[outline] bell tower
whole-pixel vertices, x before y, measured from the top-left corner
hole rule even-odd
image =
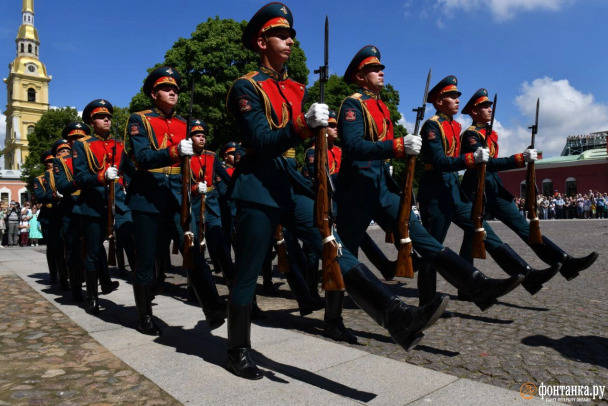
[[[34,25],[34,0],[23,0],[22,17],[16,40],[16,57],[9,65],[9,77],[2,79],[7,86],[7,103],[5,112],[6,118],[6,136],[4,150],[5,169],[20,170],[28,154],[28,141],[27,137],[33,130],[35,125],[41,117],[49,108],[49,102],[48,87],[52,77],[47,74],[46,67],[39,59],[40,51],[40,43],[37,30]]]

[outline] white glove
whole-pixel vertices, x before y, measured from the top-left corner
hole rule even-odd
[[[178,145],[178,154],[181,156],[189,156],[193,155],[193,151],[192,140],[190,139],[183,139]]]
[[[112,166],[108,168],[105,173],[105,177],[106,181],[111,181],[116,179],[119,177],[118,174],[118,169],[114,166]]]
[[[207,191],[207,186],[206,182],[199,182],[197,185],[197,190],[198,194],[202,195],[206,193]]]
[[[61,200],[63,197],[63,195],[58,191],[55,192],[56,197],[60,198]]]
[[[489,149],[480,147],[474,152],[474,156],[475,162],[476,164],[483,163],[487,163],[489,159]]]
[[[306,122],[308,127],[312,128],[321,127],[326,127],[328,124],[329,112],[329,108],[327,104],[321,103],[313,103],[310,107],[305,115]]]
[[[420,153],[422,142],[422,138],[411,134],[409,134],[404,137],[404,143],[405,151],[407,155],[417,155]]]
[[[527,163],[536,161],[538,157],[538,154],[536,149],[526,149],[523,153],[523,157],[525,162]]]

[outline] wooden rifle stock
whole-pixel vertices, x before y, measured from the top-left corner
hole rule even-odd
[[[486,232],[483,227],[484,198],[486,163],[482,163],[478,164],[477,173],[478,176],[477,181],[477,186],[473,203],[471,210],[471,217],[474,227],[474,234],[472,244],[472,258],[486,259],[485,245],[484,240],[486,236]]]
[[[275,242],[274,247],[277,254],[277,267],[278,271],[282,273],[286,273],[290,272],[290,268],[287,256],[287,252],[285,242],[282,231],[282,226],[279,224],[276,229],[274,236]]]
[[[109,246],[108,251],[108,266],[117,266],[116,255],[116,243],[114,229],[115,203],[115,180],[109,181],[108,190],[107,215],[106,229],[106,233],[108,237]]]
[[[316,185],[315,214],[315,222],[320,232],[322,240],[322,256],[321,254],[323,276],[322,277],[322,286],[325,291],[345,290],[345,286],[337,259],[338,253],[338,245],[333,235],[329,217],[329,212],[328,183],[326,166],[328,161],[327,152],[326,128],[317,129],[315,152],[315,160],[317,180]]]
[[[400,238],[400,243],[398,249],[398,256],[395,271],[395,276],[400,277],[414,278],[414,273],[412,261],[412,252],[413,248],[411,239],[409,236],[409,222],[411,214],[412,204],[412,192],[414,175],[416,159],[416,155],[408,155],[406,159],[406,170],[403,194],[400,205],[398,222]]]
[[[190,179],[191,173],[189,156],[183,156],[181,165],[182,185],[182,198],[180,214],[180,223],[184,235],[183,250],[182,248],[183,264],[183,268],[190,270],[194,269],[193,249],[194,245],[194,236],[190,229],[190,224],[189,220],[190,214],[190,204],[189,200],[190,192]]]
[[[536,181],[535,178],[535,162],[529,162],[527,168],[526,185],[527,189],[526,198],[526,208],[528,212],[527,216],[530,222],[529,225],[529,244],[543,244],[542,237],[540,230],[540,222],[537,213]]]
[[[394,236],[391,229],[390,231],[390,229],[385,232],[385,243],[394,244],[395,242]]]
[[[201,204],[199,214],[198,230],[198,234],[199,248],[201,253],[204,253],[206,247],[205,232],[206,231],[205,227],[205,218],[206,198],[206,194],[201,194]]]

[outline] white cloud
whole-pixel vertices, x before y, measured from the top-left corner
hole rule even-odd
[[[536,79],[530,83],[526,82],[522,84],[521,94],[514,101],[523,115],[528,117],[531,125],[533,125],[537,99],[540,97],[539,127],[535,145],[538,149],[543,151],[544,157],[558,156],[565,145],[567,136],[608,130],[608,105],[597,103],[592,94],[586,94],[573,87],[567,79],[557,80],[547,77]],[[510,146],[516,143],[523,145],[529,145],[531,132],[526,128],[518,127],[508,132]]]
[[[451,18],[455,11],[461,10],[468,13],[475,13],[488,11],[497,21],[503,21],[513,18],[520,13],[535,11],[539,10],[556,11],[560,10],[564,7],[575,2],[577,0],[426,0],[428,6],[422,5],[420,10],[416,10],[422,18],[431,14],[436,18],[438,13],[444,17]],[[411,14],[410,9],[414,7],[418,8],[422,2],[405,1],[404,6],[406,16]],[[437,24],[442,27],[445,23],[439,18]],[[429,9],[435,10],[430,14]]]
[[[397,124],[404,126],[407,130],[408,133],[413,133],[415,125],[416,124],[412,122],[408,122],[405,118],[404,114],[402,113],[401,119],[398,122],[397,120]]]

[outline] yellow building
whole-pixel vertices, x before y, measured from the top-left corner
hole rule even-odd
[[[4,152],[5,169],[20,170],[28,154],[28,144],[27,135],[32,132],[36,123],[49,108],[49,102],[48,87],[52,77],[47,74],[46,67],[39,59],[39,51],[40,43],[37,30],[34,26],[34,0],[23,0],[22,21],[16,40],[16,52],[17,56],[9,66],[9,76],[3,80],[7,85],[6,123],[6,135]]]

